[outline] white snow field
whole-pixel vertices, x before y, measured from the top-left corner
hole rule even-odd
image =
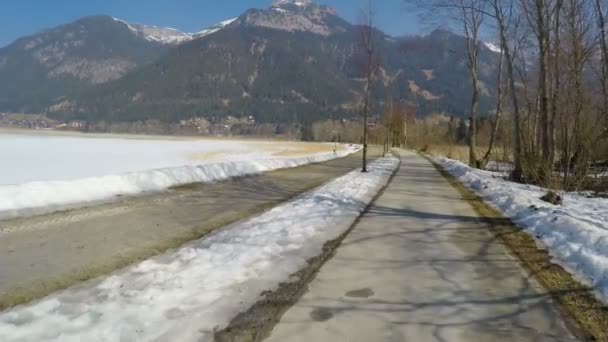
[[[385,157],[370,163],[368,173],[353,171],[254,218],[228,226],[204,238],[192,242],[177,250],[136,264],[107,277],[85,283],[51,295],[39,301],[14,308],[0,313],[0,338],[3,342],[18,341],[89,341],[209,341],[213,339],[213,330],[225,327],[234,316],[254,304],[260,297],[262,291],[275,289],[280,282],[288,280],[289,276],[306,265],[308,259],[319,254],[325,242],[336,238],[348,229],[376,194],[388,181],[399,162],[396,157]]]
[[[528,231],[542,247],[547,249],[555,262],[565,268],[579,280],[593,287],[599,298],[608,304],[608,199],[596,198],[588,198],[581,194],[567,193],[563,195],[564,200],[563,205],[556,206],[539,199],[547,192],[543,188],[511,182],[504,180],[504,174],[472,169],[461,162],[440,157],[432,158],[463,183],[478,193],[489,203],[499,209],[516,223]]]
[[[313,162],[318,162],[344,156],[355,151],[357,147],[347,147],[336,152],[311,153],[296,157],[277,157],[277,151],[289,156],[290,149],[297,149],[297,144],[282,144],[274,142],[223,140],[156,140],[37,135],[0,134],[0,145],[2,165],[0,169],[0,219],[26,215],[34,213],[39,214],[90,202],[107,200],[119,195],[133,195],[145,192],[161,191],[173,186],[197,182],[206,182],[222,180],[230,177],[248,175],[283,168],[293,167]],[[333,145],[326,150],[332,151]]]

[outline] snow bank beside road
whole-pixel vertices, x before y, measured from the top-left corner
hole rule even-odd
[[[209,341],[213,339],[213,330],[227,325],[232,317],[254,304],[260,297],[262,291],[276,288],[280,282],[288,279],[290,275],[306,265],[308,259],[319,254],[325,242],[337,238],[353,223],[373,197],[386,183],[398,164],[398,158],[388,157],[369,163],[369,173],[353,171],[295,199],[247,221],[231,225],[206,237],[188,244],[177,251],[147,260],[106,278],[83,284],[49,296],[43,300],[0,313],[0,334],[2,342],[21,341]]]
[[[60,181],[52,181],[32,182],[15,185],[0,185],[0,219],[32,214],[46,213],[84,203],[107,200],[119,195],[134,195],[146,192],[153,192],[162,191],[174,186],[198,182],[209,182],[222,180],[233,177],[255,174],[282,168],[289,168],[315,162],[322,162],[339,157],[343,157],[358,150],[352,146],[336,153],[320,153],[312,156],[240,160],[238,161],[199,165],[189,165],[117,174]]]
[[[432,158],[464,184],[471,188],[526,230],[549,251],[555,262],[563,266],[583,282],[591,285],[602,300],[608,304],[608,199],[589,198],[576,194],[565,194],[563,206],[555,206],[539,199],[547,192],[540,187],[515,183],[504,180],[501,174],[472,169],[460,162],[444,158]]]

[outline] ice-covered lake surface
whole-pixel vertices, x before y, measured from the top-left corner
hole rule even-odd
[[[13,134],[0,132],[0,145],[2,165],[0,172],[0,185],[13,185],[36,181],[46,181],[65,180],[188,165],[197,165],[218,162],[273,158],[276,154],[289,155],[290,151],[296,152],[298,145],[293,143],[285,144],[274,142],[208,139],[204,140],[182,140],[170,139],[160,140],[132,138],[62,136],[38,134]],[[327,153],[332,149],[328,146]]]
[[[334,144],[310,144],[294,142],[205,139],[148,138],[136,137],[90,136],[39,134],[13,134],[0,131],[0,156],[2,163],[0,170],[0,219],[44,213],[73,207],[92,202],[109,200],[116,196],[134,195],[146,192],[162,191],[174,186],[191,183],[216,181],[232,177],[252,174],[327,160],[345,155],[357,149],[353,146],[338,146],[338,151],[334,152]]]

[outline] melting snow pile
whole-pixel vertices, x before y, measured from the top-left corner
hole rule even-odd
[[[564,204],[557,207],[539,199],[547,192],[540,187],[515,183],[504,180],[502,174],[472,169],[460,162],[444,158],[433,158],[449,172],[475,191],[526,230],[549,251],[555,262],[563,266],[580,280],[592,286],[601,299],[608,303],[608,199],[588,198],[579,194],[568,193],[564,196]]]
[[[0,335],[3,341],[189,341],[212,340],[214,329],[222,328],[239,312],[248,308],[258,300],[262,291],[276,288],[279,283],[307,264],[307,259],[319,254],[325,242],[336,238],[347,230],[389,178],[398,165],[398,159],[388,156],[370,164],[368,173],[353,171],[295,199],[247,221],[231,225],[206,237],[188,244],[175,252],[152,258],[107,277],[59,292],[35,303],[18,307],[0,314]]]

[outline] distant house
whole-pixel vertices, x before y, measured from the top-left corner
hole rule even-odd
[[[75,120],[71,120],[73,121],[59,123],[54,126],[55,129],[68,129],[79,130],[83,129],[86,125],[86,121]]]
[[[86,122],[78,120],[73,120],[68,123],[68,127],[74,129],[81,129],[86,126]]]
[[[224,122],[225,122],[226,125],[231,125],[229,126],[235,125],[241,123],[241,119],[238,118],[233,116],[227,116],[227,117]]]
[[[198,133],[208,133],[210,125],[210,123],[206,118],[202,117],[195,117],[187,120],[180,120],[180,126],[185,127],[189,127],[194,128],[196,129]]]
[[[247,116],[239,117],[229,116],[224,120],[224,124],[232,126],[239,125],[255,125],[255,119],[254,117],[250,115],[251,116]]]

